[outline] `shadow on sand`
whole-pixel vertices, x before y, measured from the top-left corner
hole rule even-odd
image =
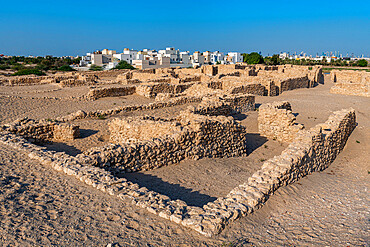
[[[188,205],[193,206],[197,206],[201,207],[209,202],[211,202],[217,199],[216,197],[212,197],[208,195],[202,194],[197,191],[194,191],[191,189],[186,188],[178,184],[172,184],[162,180],[161,178],[149,174],[145,174],[140,172],[134,173],[128,173],[117,175],[118,176],[123,177],[132,182],[137,184],[141,187],[145,187],[150,190],[155,191],[159,193],[167,196],[171,198],[171,200],[175,200],[179,199],[185,201]]]
[[[50,143],[45,144],[42,146],[45,146],[48,150],[53,151],[60,152],[64,152],[69,155],[74,156],[78,155],[78,154],[82,153],[82,151],[78,149],[73,146],[68,145],[64,143],[56,142],[52,142]]]
[[[80,132],[80,137],[78,138],[86,138],[95,134],[99,132],[100,131],[89,129],[81,129],[79,130]]]

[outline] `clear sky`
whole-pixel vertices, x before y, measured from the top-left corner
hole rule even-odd
[[[0,0],[0,52],[9,55],[81,55],[94,50],[106,48],[121,51],[126,47],[136,49],[161,49],[172,46],[181,50],[198,51],[211,50],[249,52],[260,51],[265,55],[288,51],[306,52],[313,55],[326,51],[339,51],[345,55],[349,53],[370,56],[370,0],[346,1],[338,0],[334,1],[300,0],[289,1],[281,0],[268,1],[224,0],[203,1],[199,0],[162,1],[108,0],[103,1],[89,0],[66,0],[62,1],[52,0],[43,1],[37,0],[7,0]]]

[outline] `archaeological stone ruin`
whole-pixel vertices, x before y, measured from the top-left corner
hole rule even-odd
[[[352,95],[359,96],[370,97],[370,73],[363,71],[348,71],[332,70],[330,75],[332,80],[335,84],[330,90],[331,93],[338,94]]]
[[[131,96],[139,97],[148,101],[117,106],[107,110],[92,109],[88,111],[81,110],[53,119],[21,119],[2,125],[0,129],[0,142],[28,154],[29,158],[37,160],[42,164],[73,177],[113,197],[119,198],[158,216],[194,230],[206,236],[213,236],[220,233],[227,225],[241,217],[246,217],[261,207],[277,189],[292,183],[309,174],[327,168],[345,146],[347,140],[356,126],[356,114],[352,108],[333,112],[326,122],[307,129],[296,120],[293,105],[286,101],[256,104],[256,97],[273,97],[290,90],[315,87],[322,80],[322,71],[320,66],[309,67],[288,65],[276,66],[223,65],[209,66],[194,69],[182,69],[178,68],[91,72],[75,72],[37,77],[0,78],[0,84],[9,86],[39,84],[54,84],[62,88],[83,88],[75,99],[83,101],[98,101],[103,98]],[[268,140],[275,140],[286,145],[280,155],[263,161],[261,167],[242,183],[234,188],[227,194],[200,206],[192,206],[180,199],[174,199],[129,180],[122,175],[126,174],[182,164],[184,160],[218,159],[230,157],[248,157],[248,140],[251,136],[242,120],[249,117],[256,112],[258,135]],[[72,145],[82,137],[83,130],[82,125],[88,121],[100,124],[107,136],[96,145],[73,155],[66,152],[49,149],[47,143],[64,143]],[[335,72],[336,83],[341,83],[341,73]],[[155,114],[154,110],[163,110],[164,116]],[[361,74],[360,79],[362,83],[367,77]]]

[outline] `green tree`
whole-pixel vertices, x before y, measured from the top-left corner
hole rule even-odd
[[[256,52],[253,52],[249,54],[244,53],[243,55],[242,53],[243,57],[243,61],[247,63],[248,64],[263,64],[264,62],[264,60],[262,56]]]
[[[357,66],[363,67],[365,67],[369,64],[368,63],[365,59],[360,59],[362,60],[357,61],[356,65],[357,63]]]
[[[116,69],[128,69],[132,70],[136,68],[134,67],[125,61],[120,61],[115,68]]]
[[[279,65],[280,63],[280,59],[278,54],[274,54],[271,58],[271,60],[274,66],[275,65]]]

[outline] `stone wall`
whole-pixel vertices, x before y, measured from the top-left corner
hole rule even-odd
[[[229,82],[223,82],[223,90],[224,90],[229,93],[234,94],[238,94],[240,93],[258,95],[263,96],[267,94],[266,88],[262,85],[258,83],[248,83],[250,84],[244,83],[238,83],[227,81]]]
[[[331,77],[335,84],[330,90],[331,93],[338,94],[354,95],[359,96],[370,97],[370,73],[363,71],[355,71],[345,70],[341,71],[337,70],[333,70],[331,73]]]
[[[109,86],[111,87],[93,88],[91,89],[86,96],[87,99],[94,100],[105,97],[113,97],[130,95],[135,93],[136,91],[136,87],[134,86],[127,86],[115,87]]]
[[[296,89],[301,88],[309,88],[310,86],[310,80],[308,79],[308,75],[303,77],[289,78],[284,80],[280,80],[274,83],[276,83],[276,86],[280,87],[279,88],[279,94],[283,93],[282,92]]]
[[[79,137],[79,126],[63,123],[56,122],[48,120],[42,120],[38,121],[31,119],[25,118],[23,119],[19,119],[10,124],[8,124],[1,126],[0,130],[5,131],[11,132],[28,139],[33,142],[56,141],[63,141],[72,140]]]
[[[188,108],[188,111],[197,114],[215,116],[221,115],[226,116],[254,110],[255,106],[255,96],[246,94],[239,94],[237,95],[224,95],[218,96],[218,95],[206,97],[203,98],[201,103],[194,107],[192,106]]]
[[[218,74],[218,66],[210,65],[205,65],[201,67],[203,75],[204,74],[206,74],[210,76],[214,76]]]
[[[150,98],[155,98],[157,94],[162,93],[167,93],[176,94],[181,93],[194,84],[193,82],[189,82],[181,84],[160,83],[143,83],[136,86],[136,94],[144,96]]]
[[[259,108],[258,117],[258,127],[260,135],[264,136],[271,139],[277,140],[281,142],[289,143],[294,140],[298,132],[304,128],[304,126],[296,123],[296,119],[291,110],[291,106],[289,102],[284,101],[282,102],[278,102],[262,104]]]
[[[77,72],[80,74],[84,76],[91,76],[99,78],[109,77],[108,78],[116,77],[122,74],[128,73],[129,72],[133,70],[123,69],[125,70],[119,70],[115,69],[115,70],[96,71],[91,71]]]
[[[62,87],[69,87],[85,85],[92,85],[98,81],[98,76],[91,74],[79,74],[79,72],[68,72],[66,73],[57,73],[53,75],[43,76],[38,76],[32,75],[4,77],[0,78],[4,85],[14,86],[25,85],[36,85],[43,84],[58,83]]]
[[[61,124],[57,124],[53,126],[53,130],[52,135],[53,133],[53,139],[57,141],[64,141],[73,140],[80,137],[79,126],[74,125],[70,124],[62,123]]]
[[[184,94],[189,96],[198,97],[203,97],[212,95],[217,94],[223,94],[223,91],[219,89],[213,88],[210,87],[209,84],[203,83],[196,83],[184,91]]]
[[[245,127],[242,126],[231,117],[219,116],[205,116],[184,112],[175,120],[168,121],[147,119],[143,118],[117,119],[110,123],[111,140],[120,145],[109,145],[104,147],[94,148],[83,153],[90,157],[92,165],[106,168],[112,171],[125,172],[131,172],[141,170],[147,170],[166,165],[177,163],[185,159],[198,159],[206,157],[213,157],[211,158],[241,156],[247,154],[246,137]]]
[[[97,75],[93,74],[79,74],[65,75],[61,74],[63,75],[54,76],[53,80],[56,80],[53,82],[58,83],[62,87],[72,87],[88,85],[93,85],[97,83],[99,78]]]
[[[233,189],[226,197],[220,198],[213,202],[209,203],[203,207],[207,216],[200,220],[192,221],[192,225],[196,225],[198,229],[203,229],[199,232],[209,236],[219,233],[226,225],[238,218],[249,214],[262,206],[269,197],[280,187],[288,185],[313,172],[323,170],[330,165],[344,147],[346,142],[356,125],[356,119],[354,109],[346,109],[340,111],[334,112],[324,124],[320,124],[309,130],[304,130],[300,131],[295,140],[283,151],[281,155],[268,160],[262,166],[260,170],[255,173],[244,183]],[[218,220],[211,219],[214,217]]]
[[[177,97],[170,98],[165,101],[160,101],[147,104],[140,104],[121,106],[116,107],[112,109],[104,110],[96,110],[85,112],[80,110],[65,116],[54,119],[59,122],[63,122],[72,121],[77,119],[81,119],[89,117],[93,117],[106,116],[114,115],[123,112],[129,112],[143,110],[149,110],[170,107],[178,105],[182,105],[192,103],[201,102],[202,98],[201,97],[185,96],[181,96]]]
[[[149,212],[187,227],[207,236],[212,236],[219,233],[229,224],[240,217],[245,216],[262,207],[266,200],[279,188],[294,182],[313,172],[322,170],[329,166],[344,147],[348,138],[356,126],[355,113],[352,108],[334,112],[324,124],[320,124],[309,130],[302,130],[297,137],[281,154],[265,162],[259,171],[255,172],[246,182],[233,189],[226,197],[222,197],[201,207],[188,206],[184,201],[172,199],[131,182],[126,179],[113,176],[110,172],[98,167],[89,166],[92,158],[83,154],[73,157],[63,153],[58,153],[29,143],[22,138],[10,133],[0,133],[0,142],[17,150],[28,153],[30,158],[37,160],[42,164],[75,177],[85,183],[101,191],[124,201],[145,209]],[[113,146],[109,149],[114,150]]]
[[[3,82],[3,85],[15,86],[18,85],[26,85],[43,84],[47,84],[48,82],[49,77],[47,76],[13,76],[11,77],[4,77],[2,78]]]
[[[120,119],[116,118],[112,120],[109,124],[110,138],[110,142],[115,143],[128,143],[133,142],[148,141],[154,138],[163,138],[171,136],[174,136],[182,131],[182,128],[179,122],[171,121],[170,120],[166,121],[141,117],[129,118]]]

